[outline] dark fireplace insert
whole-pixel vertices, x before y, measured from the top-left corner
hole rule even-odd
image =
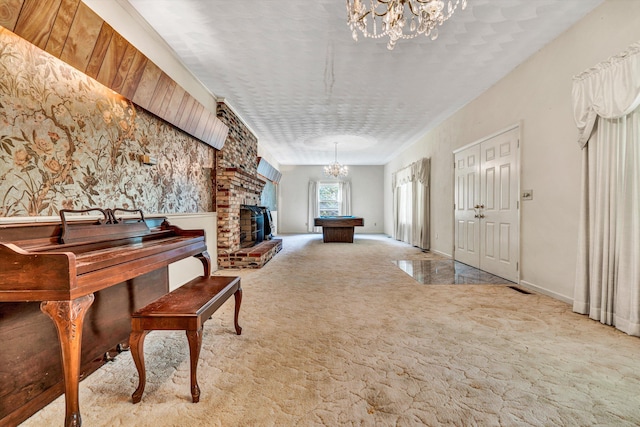
[[[272,237],[272,220],[270,211],[267,207],[261,206],[241,205],[240,212],[240,242],[241,248],[246,248],[254,246],[265,240],[270,240]]]

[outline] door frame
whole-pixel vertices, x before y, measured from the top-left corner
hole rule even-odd
[[[452,242],[452,248],[451,252],[453,260],[455,261],[455,251],[456,241],[455,236],[456,228],[455,207],[456,203],[455,194],[456,187],[455,172],[455,155],[460,152],[505,133],[518,129],[518,149],[516,154],[518,165],[518,170],[516,175],[517,179],[517,192],[518,196],[517,205],[517,220],[516,228],[518,235],[518,250],[517,263],[518,267],[516,273],[516,283],[519,284],[521,279],[522,251],[521,216],[521,150],[520,150],[523,139],[523,125],[521,120],[507,127],[467,144],[452,151],[451,156],[451,165],[453,165],[451,177],[453,183],[451,197],[452,202],[451,206]]]

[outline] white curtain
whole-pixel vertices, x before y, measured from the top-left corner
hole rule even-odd
[[[339,183],[339,191],[341,198],[341,204],[340,209],[341,215],[351,215],[351,185],[349,181],[343,181]]]
[[[579,131],[579,143],[582,148],[582,187],[578,245],[578,258],[573,310],[606,324],[611,325],[631,335],[640,336],[640,108],[640,41],[623,53],[574,78],[573,87],[574,115]]]
[[[392,174],[393,202],[394,238],[405,242],[423,249],[430,249],[430,159],[424,158]]]
[[[315,227],[314,222],[315,218],[319,216],[318,191],[319,185],[319,181],[309,181],[308,192],[308,212],[307,227],[307,231],[313,233],[320,233],[323,229],[320,227]]]

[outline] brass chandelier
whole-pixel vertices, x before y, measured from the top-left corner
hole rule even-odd
[[[387,48],[392,51],[398,39],[411,39],[423,34],[434,40],[439,36],[437,27],[450,18],[460,3],[463,10],[467,7],[467,0],[449,0],[445,11],[445,3],[441,0],[370,0],[369,6],[365,6],[366,0],[346,0],[348,23],[351,29],[354,40],[358,41],[358,30],[367,38],[376,38],[389,37]],[[409,19],[408,29],[406,24]]]

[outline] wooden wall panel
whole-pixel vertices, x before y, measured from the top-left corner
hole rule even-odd
[[[180,107],[184,98],[186,91],[177,84],[171,96],[171,98],[167,107],[166,120],[173,124],[173,125],[177,126],[179,116],[178,115],[180,111]]]
[[[204,110],[204,108],[202,104],[196,103],[188,122],[186,128],[190,133],[194,134],[197,127],[198,122]]]
[[[112,81],[111,88],[115,91],[121,94],[125,83],[125,80],[128,74],[133,62],[136,55],[137,49],[127,42],[127,46],[115,76]]]
[[[15,26],[17,22],[18,18],[24,2],[24,0],[3,0],[0,4],[0,25],[13,32],[15,32]]]
[[[112,37],[115,32],[112,27],[105,23],[103,23],[97,39],[90,59],[85,71],[87,75],[95,79],[97,77],[103,62]]]
[[[150,111],[149,106],[162,72],[153,62],[147,61],[140,83],[135,91],[132,101],[142,107]]]
[[[146,57],[140,52],[136,50],[132,63],[124,80],[121,93],[125,97],[132,100],[143,75],[146,66],[148,61]]]
[[[193,119],[198,110],[199,105],[198,104],[194,99],[190,109],[186,110],[185,111],[186,116],[183,116],[182,122],[184,127],[182,128],[186,129],[190,129],[194,119]]]
[[[164,118],[168,122],[172,123],[168,109],[173,93],[177,85],[175,81],[169,79],[169,83],[167,87],[161,104],[159,110],[159,116]],[[173,114],[170,115],[173,116]]]
[[[197,120],[196,129],[195,127],[194,133],[195,131],[195,136],[201,139],[205,139],[203,137],[207,123],[211,114],[208,110],[204,109],[201,115]]]
[[[229,128],[217,118],[214,112],[208,110],[126,40],[80,0],[0,0],[0,24],[96,80],[177,127],[208,144],[221,149]]]
[[[85,72],[102,27],[103,20],[83,3],[80,3],[71,26],[67,41],[61,54],[60,59],[79,70]]]
[[[161,111],[161,107],[165,96],[168,90],[170,90],[172,79],[163,72],[161,74],[151,99],[148,109],[155,114],[162,117]]]
[[[60,6],[62,0],[25,0],[16,24],[14,32],[38,47],[44,50],[45,48]]]
[[[225,143],[228,134],[229,128],[222,121],[218,119],[215,127],[213,133],[207,142],[208,143],[218,149],[222,149]]]
[[[206,141],[209,141],[211,136],[213,133],[213,128],[217,119],[216,115],[210,114],[206,123],[203,133],[202,139]]]
[[[179,128],[184,129],[188,118],[194,103],[195,99],[188,94],[186,92],[184,98],[179,108],[178,113],[176,117],[176,124]]]
[[[112,36],[99,72],[96,78],[99,82],[112,89],[112,83],[117,73],[128,44],[124,38],[116,32]]]
[[[62,51],[68,35],[79,4],[80,0],[62,0],[61,4],[45,49],[48,52],[54,56],[59,58]]]

